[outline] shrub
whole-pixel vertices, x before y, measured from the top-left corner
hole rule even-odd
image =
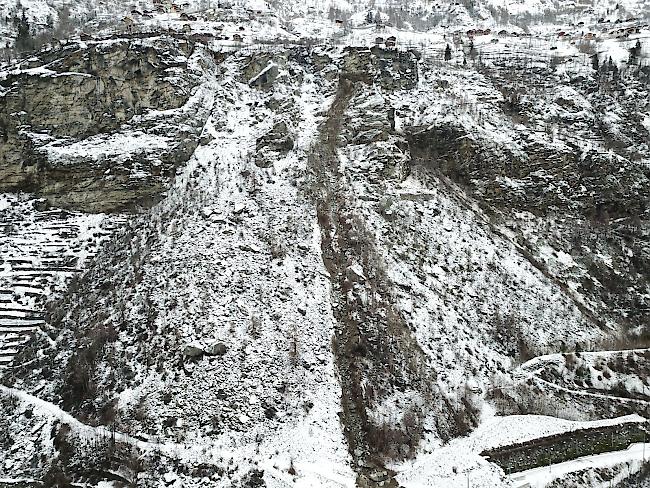
[[[575,368],[576,362],[576,356],[572,353],[567,353],[565,356],[565,365],[567,369],[572,370]]]
[[[55,461],[50,467],[45,474],[42,481],[44,488],[67,488],[72,487],[71,480],[65,472],[59,461]]]

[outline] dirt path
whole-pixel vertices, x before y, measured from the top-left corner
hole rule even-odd
[[[557,357],[563,360],[563,356],[558,356],[551,354],[549,355],[539,356],[523,364],[519,368],[519,383],[534,381],[549,388],[572,395],[608,400],[623,403],[631,403],[647,409],[650,405],[650,401],[632,396],[624,397],[605,393],[599,393],[596,389],[586,388],[579,390],[566,387],[540,377],[540,373],[549,365],[548,361]],[[594,356],[612,354],[620,354],[634,352],[644,352],[648,349],[643,348],[636,349],[613,351],[593,351],[580,353],[584,355]]]

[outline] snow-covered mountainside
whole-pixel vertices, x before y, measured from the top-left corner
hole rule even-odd
[[[2,7],[3,63],[0,69],[0,281],[0,486],[408,487],[641,486],[649,481],[644,442],[650,413],[650,287],[650,4],[644,0],[576,2],[517,1],[313,2],[89,2],[25,1]]]

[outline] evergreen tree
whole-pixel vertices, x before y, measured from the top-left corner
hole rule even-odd
[[[474,42],[473,39],[470,39],[469,48],[469,52],[470,58],[475,59],[477,54],[476,50],[474,46]]]
[[[639,55],[641,50],[641,44],[639,40],[637,40],[636,45],[633,47],[629,49],[629,58],[630,62],[631,62],[638,58]]]
[[[445,61],[447,61],[451,60],[452,55],[450,46],[451,45],[447,44],[445,50],[444,57]]]
[[[17,50],[22,52],[32,50],[34,47],[34,40],[32,36],[30,31],[30,27],[27,19],[25,9],[23,9],[22,14],[20,18],[16,18],[17,30],[16,42],[15,45]]]
[[[64,5],[58,12],[58,20],[56,28],[54,34],[56,38],[61,39],[65,37],[67,33],[72,32],[73,28],[70,11],[68,7]]]

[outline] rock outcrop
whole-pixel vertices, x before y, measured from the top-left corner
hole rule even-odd
[[[189,158],[197,144],[206,115],[199,100],[200,52],[189,57],[174,38],[163,40],[129,40],[107,41],[69,47],[45,53],[39,58],[0,75],[0,170],[0,191],[26,191],[39,194],[55,205],[93,212],[130,209],[150,204],[164,188],[175,167]]]
[[[405,51],[386,49],[375,47],[370,49],[351,47],[345,49],[346,53],[341,68],[341,77],[355,81],[362,81],[369,84],[374,82],[389,90],[395,90],[410,89],[416,86],[418,81],[418,61],[419,55],[413,50]]]

